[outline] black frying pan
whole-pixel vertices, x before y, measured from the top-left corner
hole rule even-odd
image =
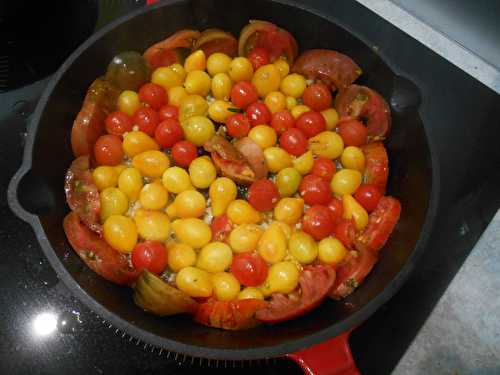
[[[397,67],[382,59],[370,46],[354,36],[348,25],[341,25],[287,1],[256,0],[251,2],[224,0],[167,1],[132,13],[112,23],[91,37],[73,53],[54,76],[37,106],[26,142],[23,164],[11,181],[8,192],[9,202],[14,212],[32,226],[45,254],[59,276],[76,296],[102,317],[123,331],[153,345],[192,356],[231,360],[266,358],[287,355],[339,336],[364,321],[399,289],[410,273],[419,255],[423,251],[436,212],[438,171],[432,169],[431,151],[418,110],[420,93],[410,79],[399,76]],[[70,132],[73,121],[80,108],[87,88],[94,79],[103,74],[108,63],[115,54],[127,50],[143,51],[146,47],[181,28],[194,28],[202,30],[209,27],[218,27],[236,34],[250,19],[263,19],[271,21],[288,30],[296,37],[301,50],[313,48],[331,48],[347,54],[360,65],[364,73],[358,82],[375,89],[387,99],[393,110],[393,130],[386,144],[391,162],[388,193],[400,199],[402,206],[401,220],[381,254],[379,262],[360,288],[343,302],[326,301],[316,310],[301,318],[274,326],[263,325],[248,331],[232,332],[203,327],[184,316],[160,318],[145,313],[133,304],[130,289],[113,285],[93,273],[70,248],[62,228],[62,220],[68,211],[63,190],[64,175],[73,158],[70,146]],[[334,349],[332,343],[346,341],[346,335],[291,357],[303,362],[303,368],[320,364],[331,366],[336,354],[349,356],[349,352],[327,352]],[[331,367],[320,370],[333,374]]]

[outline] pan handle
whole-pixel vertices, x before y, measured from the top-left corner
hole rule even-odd
[[[298,352],[287,354],[286,357],[291,359],[297,363],[304,371],[308,375],[361,375],[355,364],[350,349],[348,341],[351,332],[349,330],[334,338]]]
[[[20,183],[30,170],[31,169],[23,164],[17,171],[10,181],[8,187],[7,193],[8,199],[8,203],[12,211],[20,218],[30,224],[33,224],[36,218],[36,216],[25,209],[18,199],[18,191]]]

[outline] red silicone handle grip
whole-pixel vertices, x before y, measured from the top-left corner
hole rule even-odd
[[[287,354],[286,356],[298,363],[307,375],[361,375],[355,364],[351,353],[348,341],[350,331],[327,341],[295,353]]]
[[[159,0],[146,0],[146,4],[149,5],[151,5],[157,2]]]

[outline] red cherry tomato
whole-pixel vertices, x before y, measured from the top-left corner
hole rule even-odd
[[[264,259],[258,254],[243,253],[234,256],[231,267],[231,271],[241,284],[247,286],[257,286],[263,283],[267,276],[268,270],[268,266]]]
[[[246,116],[242,114],[238,113],[229,117],[226,121],[226,127],[229,135],[234,138],[238,138],[245,137],[248,133],[250,129],[250,122]]]
[[[123,112],[117,111],[111,113],[106,117],[105,124],[106,131],[110,134],[118,135],[122,135],[123,133],[128,132],[132,130],[132,122],[129,116]]]
[[[246,81],[242,81],[235,84],[232,88],[230,94],[231,102],[236,106],[240,108],[245,109],[251,104],[258,100],[258,93],[255,87],[252,83]]]
[[[164,105],[159,109],[158,113],[160,121],[162,121],[168,119],[178,119],[178,109],[176,106],[170,105]]]
[[[345,146],[354,146],[359,147],[367,143],[368,130],[360,121],[353,119],[348,119],[346,120],[342,120],[338,126],[340,136],[341,136],[344,142]]]
[[[164,245],[158,241],[145,241],[136,245],[132,251],[131,260],[134,267],[137,271],[144,269],[156,274],[160,274],[167,267],[167,251]]]
[[[342,219],[343,211],[343,204],[341,200],[335,197],[329,202],[327,207],[330,209],[333,219],[335,223]]]
[[[271,120],[271,113],[265,104],[261,102],[255,102],[247,107],[246,113],[252,127],[263,124],[269,124]]]
[[[167,101],[167,94],[165,90],[162,86],[152,83],[145,83],[139,90],[138,94],[140,102],[146,103],[155,110],[159,110]]]
[[[253,49],[252,50],[247,57],[250,61],[252,64],[254,70],[256,70],[260,67],[262,66],[270,63],[270,59],[269,54],[266,49],[258,47]]]
[[[299,186],[299,192],[301,196],[304,200],[306,204],[312,205],[321,204],[325,205],[329,203],[331,199],[332,195],[329,183],[324,179],[320,177],[315,175],[309,174],[304,177],[301,182]]]
[[[302,130],[308,138],[312,137],[318,134],[326,129],[326,122],[322,114],[318,112],[312,111],[304,113],[296,120],[296,127]]]
[[[187,168],[190,164],[198,155],[198,151],[196,145],[189,141],[184,140],[178,142],[173,145],[172,150],[172,156],[176,164],[179,166]]]
[[[336,167],[335,163],[331,160],[323,157],[320,157],[314,161],[313,167],[311,171],[311,174],[318,176],[324,179],[329,183],[332,179],[334,174],[336,171]]]
[[[174,119],[166,119],[160,123],[157,127],[155,131],[155,139],[159,145],[165,148],[170,148],[176,143],[182,140],[184,136],[183,130],[178,121]]]
[[[291,113],[287,110],[282,110],[284,111],[275,112],[272,116],[271,121],[271,125],[275,130],[278,134],[282,134],[284,132],[288,129],[293,127],[295,124],[295,119]]]
[[[376,186],[368,184],[363,184],[355,191],[354,198],[369,212],[374,211],[378,204],[382,196],[381,192]]]
[[[145,107],[140,107],[134,114],[132,118],[132,123],[138,126],[139,130],[153,137],[160,120],[157,112],[151,108]]]
[[[295,156],[299,156],[306,152],[308,148],[308,143],[307,138],[301,130],[297,128],[291,128],[282,133],[279,139],[280,146],[284,149],[289,153]]]
[[[343,243],[346,248],[352,248],[356,232],[355,224],[353,220],[341,219],[335,226],[333,232],[336,238],[337,238]]]
[[[319,205],[314,205],[307,210],[304,214],[302,227],[303,231],[313,236],[316,240],[320,240],[330,235],[334,229],[335,225],[330,211],[327,206]]]
[[[274,206],[278,201],[280,197],[279,191],[275,184],[271,180],[265,179],[261,179],[252,183],[248,191],[248,201],[256,210],[261,211],[267,211],[272,210]]]
[[[316,111],[322,111],[326,109],[331,107],[332,103],[332,95],[328,87],[321,83],[315,83],[305,89],[303,95],[303,101],[305,105]]]
[[[96,161],[98,165],[103,165],[114,166],[120,164],[124,156],[121,138],[115,135],[108,134],[103,136],[99,137],[94,146],[94,152]]]
[[[232,229],[232,224],[227,215],[221,215],[223,216],[214,217],[211,224],[212,237],[212,241],[225,241],[227,236],[228,236]]]

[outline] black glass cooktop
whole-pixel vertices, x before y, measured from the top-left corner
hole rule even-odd
[[[7,8],[0,8],[0,34],[0,102],[0,281],[0,374],[105,374],[109,373],[134,374],[196,374],[202,371],[207,374],[228,374],[236,372],[232,366],[237,366],[240,374],[301,374],[299,367],[285,359],[247,364],[202,361],[166,353],[136,340],[110,326],[73,297],[58,279],[43,255],[30,227],[11,213],[6,203],[6,190],[9,179],[20,165],[24,140],[31,114],[50,74],[54,72],[69,53],[97,28],[119,15],[144,4],[140,1],[52,1],[49,8],[44,2],[10,1]],[[426,251],[412,276],[399,293],[366,322],[355,330],[351,338],[353,354],[361,372],[371,374],[389,374],[399,360],[490,220],[500,203],[497,187],[500,180],[498,168],[499,150],[495,143],[500,133],[494,123],[500,116],[499,96],[355,2],[339,1],[310,1],[310,5],[357,30],[359,36],[372,40],[386,56],[396,59],[429,94],[422,104],[428,106],[430,117],[425,119],[426,130],[439,146],[439,161],[443,179],[439,214]]]

